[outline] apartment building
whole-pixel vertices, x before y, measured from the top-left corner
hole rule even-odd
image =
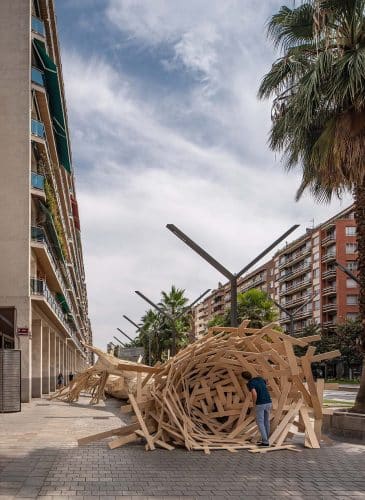
[[[0,59],[2,71],[0,82],[0,99],[2,118],[0,125],[1,170],[0,195],[0,336],[4,348],[21,349],[22,397],[23,402],[55,390],[57,373],[62,372],[66,380],[69,373],[81,369],[91,360],[81,342],[92,343],[81,241],[81,234],[71,150],[58,37],[57,32],[54,0],[2,0],[0,4],[2,27],[0,31]]]
[[[337,323],[356,318],[359,312],[358,301],[359,289],[357,283],[336,267],[336,262],[356,274],[357,268],[356,226],[352,205],[332,218],[316,227],[308,229],[304,234],[278,251],[273,258],[248,275],[242,277],[239,283],[239,291],[243,292],[253,288],[259,288],[268,292],[271,297],[291,314],[279,309],[280,323],[284,330],[299,335],[306,326],[314,322],[328,328],[333,328]],[[229,282],[215,290],[202,302],[195,307],[194,312],[195,335],[201,336],[207,328],[209,320],[217,314],[222,314],[229,307],[230,293]]]

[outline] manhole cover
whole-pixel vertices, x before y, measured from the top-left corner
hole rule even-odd
[[[93,419],[97,419],[101,420],[108,419],[110,418],[107,416],[96,416],[98,417],[93,417]]]

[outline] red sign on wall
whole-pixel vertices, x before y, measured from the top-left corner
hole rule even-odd
[[[23,327],[21,328],[17,328],[17,334],[20,335],[29,335],[29,328]]]

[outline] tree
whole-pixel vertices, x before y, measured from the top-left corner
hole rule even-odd
[[[138,337],[138,341],[144,348],[149,363],[153,365],[158,361],[162,361],[166,359],[168,350],[171,351],[174,331],[176,335],[176,342],[177,350],[187,345],[189,340],[188,337],[191,326],[191,313],[185,308],[188,300],[185,296],[185,290],[176,288],[173,284],[169,292],[162,291],[159,305],[160,309],[164,311],[174,319],[171,321],[161,313],[152,309],[147,310],[140,320],[141,325]],[[151,355],[149,360],[149,352]]]
[[[268,22],[268,34],[276,48],[281,48],[282,54],[262,80],[259,91],[259,98],[273,98],[270,146],[273,151],[282,153],[284,164],[287,170],[300,166],[302,172],[302,180],[295,199],[299,199],[307,188],[318,201],[327,201],[348,191],[354,193],[359,261],[360,295],[360,312],[362,320],[362,346],[365,351],[365,164],[365,0],[314,0],[304,2],[295,8],[284,6]],[[365,355],[360,388],[353,410],[365,412]]]
[[[238,318],[240,323],[245,319],[250,319],[249,327],[259,328],[277,319],[277,314],[274,303],[266,292],[259,289],[252,289],[243,293],[239,293],[237,297],[238,311]],[[224,315],[216,315],[208,324],[209,327],[214,326],[230,326],[230,309],[228,309]]]

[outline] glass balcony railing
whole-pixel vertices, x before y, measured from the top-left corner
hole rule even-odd
[[[32,16],[32,21],[31,23],[32,31],[42,36],[45,36],[45,28],[44,24],[42,20],[34,16]]]
[[[32,66],[31,73],[31,78],[32,82],[38,85],[43,86],[44,86],[44,81],[43,72],[37,68],[33,67]]]
[[[45,131],[44,124],[38,120],[32,119],[31,122],[31,130],[32,134],[38,137],[45,138]]]
[[[44,184],[45,180],[44,176],[35,172],[31,172],[31,184],[32,188],[44,191]]]

